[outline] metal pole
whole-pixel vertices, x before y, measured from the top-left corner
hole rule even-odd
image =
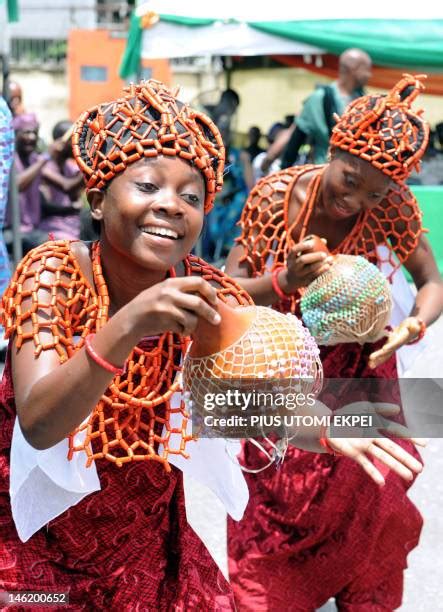
[[[8,199],[8,209],[10,213],[12,232],[12,254],[14,267],[20,262],[23,256],[20,225],[20,214],[18,193],[15,168],[13,163],[11,167],[9,178]],[[1,54],[2,64],[3,88],[2,86],[3,96],[8,103],[9,101],[9,92],[8,88],[9,72],[9,50],[10,42],[6,25],[5,27],[5,34],[4,47]]]
[[[225,72],[225,83],[226,89],[231,89],[232,83],[232,81],[233,61],[231,56],[225,56],[224,60]]]
[[[21,240],[20,217],[20,211],[15,166],[13,162],[11,169],[9,179],[8,204],[11,215],[12,239],[13,237],[12,248],[12,252],[14,267],[14,269],[21,260],[23,256],[22,242]]]

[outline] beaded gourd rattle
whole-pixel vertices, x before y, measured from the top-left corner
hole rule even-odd
[[[258,306],[250,306],[233,308],[219,300],[217,309],[221,317],[220,325],[214,327],[202,319],[193,335],[193,341],[183,363],[183,388],[190,396],[194,405],[203,406],[204,398],[209,386],[215,385],[221,391],[234,383],[241,388],[243,379],[245,388],[250,388],[254,381],[266,379],[284,379],[289,382],[289,386],[305,393],[319,393],[322,382],[322,367],[319,358],[319,350],[311,334],[293,314],[285,315],[269,308]]]
[[[300,307],[303,321],[319,345],[327,345],[355,342],[361,343],[374,342],[383,336],[385,328],[389,321],[392,305],[389,283],[376,266],[360,256],[338,254],[334,256],[334,262],[330,269],[322,274],[311,283],[304,292],[300,302]],[[314,241],[314,250],[330,254],[324,242],[318,236],[308,236],[309,240]]]

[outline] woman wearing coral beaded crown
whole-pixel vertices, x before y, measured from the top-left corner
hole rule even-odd
[[[189,254],[202,229],[204,212],[209,210],[222,181],[224,151],[219,132],[205,116],[186,107],[162,84],[153,81],[130,87],[123,99],[96,107],[82,115],[74,128],[73,153],[85,176],[93,218],[100,224],[100,240],[93,245],[66,241],[49,242],[30,252],[19,266],[3,299],[3,320],[12,344],[1,389],[0,460],[0,552],[1,588],[8,591],[39,590],[69,592],[72,609],[103,610],[228,610],[235,609],[230,588],[186,520],[181,470],[197,460],[196,472],[211,471],[208,483],[219,477],[221,498],[230,490],[231,514],[240,514],[247,499],[247,488],[224,451],[214,458],[214,446],[204,456],[202,440],[194,443],[187,429],[187,417],[176,376],[181,368],[181,359],[199,319],[216,327],[221,321],[217,297],[238,304],[250,304],[249,296],[224,274]],[[403,476],[421,468],[417,461],[393,447],[392,459]],[[8,479],[10,489],[13,524],[7,497]],[[238,496],[245,497],[239,512]]]
[[[201,231],[204,217],[223,181],[224,149],[218,129],[203,115],[186,107],[163,84],[153,81],[130,87],[123,99],[85,111],[74,127],[73,152],[86,180],[92,216],[101,226],[101,239],[92,245],[66,241],[49,242],[32,251],[20,264],[3,300],[3,319],[12,343],[1,390],[0,495],[0,586],[5,591],[69,591],[71,609],[105,610],[132,609],[233,609],[231,590],[203,545],[186,521],[182,473],[173,463],[185,458],[194,442],[186,427],[187,415],[178,393],[176,377],[189,335],[200,317],[217,326],[220,318],[215,306],[217,293],[237,303],[250,303],[249,296],[219,271],[189,254]],[[8,507],[8,477],[15,528]]]
[[[242,215],[242,234],[229,256],[226,269],[250,294],[257,304],[270,305],[284,312],[297,312],[300,290],[331,267],[332,257],[317,249],[316,242],[302,239],[313,233],[326,239],[331,253],[359,254],[384,267],[391,278],[401,263],[409,269],[418,290],[414,307],[386,339],[374,344],[341,344],[320,348],[325,378],[397,378],[395,350],[420,340],[426,329],[442,312],[443,286],[428,241],[424,238],[417,201],[403,182],[419,162],[428,141],[428,126],[410,105],[423,87],[419,77],[405,76],[387,96],[369,95],[352,102],[338,121],[331,138],[331,161],[327,165],[294,167],[266,177],[251,192]],[[333,596],[341,612],[391,611],[401,604],[403,573],[408,552],[417,545],[422,523],[420,515],[405,494],[409,485],[389,470],[383,470],[385,484],[382,488],[364,478],[361,468],[344,457],[311,454],[291,447],[280,470],[247,475],[251,499],[242,522],[230,523],[228,534],[230,579],[241,610],[315,610]],[[247,443],[244,450],[246,464],[255,465],[258,459],[256,450]],[[412,452],[410,444],[404,441],[400,444]],[[328,439],[333,450],[338,440]]]

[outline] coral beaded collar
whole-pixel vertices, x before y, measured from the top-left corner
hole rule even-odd
[[[166,469],[170,470],[167,458],[170,453],[186,455],[185,451],[186,443],[193,438],[186,433],[188,417],[182,401],[177,397],[174,408],[171,401],[173,396],[179,389],[177,374],[180,370],[180,356],[186,349],[189,340],[168,332],[157,337],[143,340],[133,350],[128,358],[125,372],[115,377],[90,416],[70,437],[70,458],[75,451],[84,450],[88,457],[88,464],[102,457],[119,465],[135,460],[154,460],[162,462]],[[95,327],[98,332],[108,321],[109,296],[101,265],[99,242],[92,247],[92,263],[94,282],[97,289],[97,312]],[[171,414],[176,414],[177,428],[171,425]],[[189,274],[189,265],[185,262],[186,273]],[[82,442],[77,442],[78,438],[83,438]]]
[[[135,347],[128,358],[126,372],[115,376],[91,414],[69,437],[69,459],[75,452],[84,451],[87,456],[87,465],[98,459],[105,459],[119,466],[132,461],[154,460],[162,463],[167,471],[171,469],[167,458],[173,454],[187,457],[186,445],[193,437],[187,433],[188,415],[178,393],[180,389],[177,375],[181,369],[180,362],[190,340],[172,333],[165,333],[160,336],[144,339]],[[37,360],[43,351],[56,351],[61,365],[84,346],[86,336],[102,328],[108,320],[110,299],[101,266],[99,242],[92,246],[92,265],[95,288],[91,286],[81,269],[68,241],[51,241],[31,250],[17,267],[12,280],[3,297],[2,319],[8,338],[14,337],[16,349],[29,342],[35,345],[34,355]],[[226,301],[229,295],[240,304],[250,304],[250,298],[234,281],[202,260],[191,255],[183,261],[186,276],[195,275],[203,277],[217,286],[219,298]]]

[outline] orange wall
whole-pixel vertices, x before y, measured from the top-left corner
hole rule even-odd
[[[109,30],[71,30],[68,39],[68,69],[69,91],[69,112],[71,120],[75,120],[83,111],[98,103],[114,99],[120,96],[125,83],[118,75],[119,66],[123,55],[126,42],[126,38],[113,38]],[[143,66],[153,69],[151,77],[169,84],[172,78],[168,60],[143,60]],[[108,68],[106,82],[94,82],[81,80],[81,66],[96,66]]]

